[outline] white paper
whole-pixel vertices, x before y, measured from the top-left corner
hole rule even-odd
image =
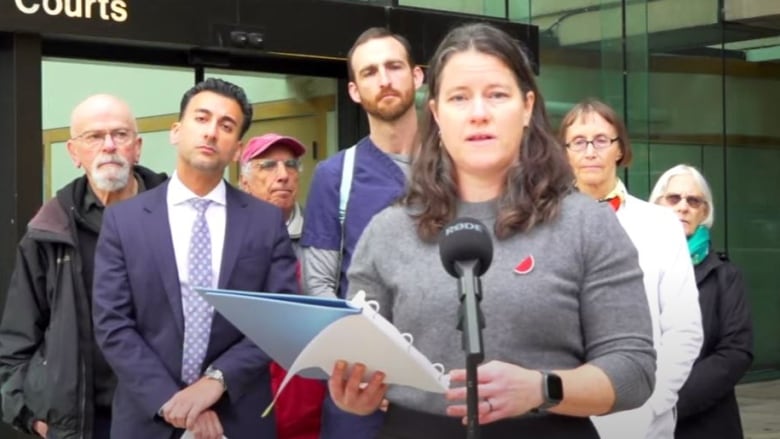
[[[364,299],[365,295],[361,290],[351,302],[356,306],[362,309],[361,313],[341,318],[328,326],[313,338],[300,353],[289,369],[276,394],[273,402],[265,411],[263,416],[267,415],[277,399],[292,377],[302,369],[317,367],[329,375],[337,360],[344,360],[351,364],[359,362],[367,366],[363,381],[368,381],[375,371],[382,371],[385,375],[384,383],[409,386],[435,393],[445,393],[449,387],[449,375],[445,374],[441,365],[436,366],[414,347],[410,336],[401,334],[396,327],[381,315]]]
[[[288,376],[296,373],[301,369],[314,366],[329,372],[337,360],[363,363],[366,367],[364,381],[368,381],[375,371],[385,372],[384,383],[404,385],[435,393],[445,393],[449,387],[449,377],[433,367],[428,359],[424,356],[390,324],[382,317],[377,314],[374,318],[363,315],[356,315],[343,318],[334,323],[315,337],[300,354],[289,370]],[[387,337],[391,330],[395,331],[397,337]],[[280,393],[289,377],[285,378],[278,392]],[[345,339],[344,334],[352,334],[351,339]],[[390,329],[381,323],[388,323]],[[359,352],[354,347],[359,346]],[[378,320],[373,322],[369,319]]]

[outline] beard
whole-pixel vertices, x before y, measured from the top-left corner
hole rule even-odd
[[[129,161],[125,158],[118,154],[101,154],[93,161],[91,172],[91,179],[96,188],[103,191],[114,192],[121,190],[127,185],[130,176],[131,166]],[[101,165],[112,163],[120,166],[110,166],[101,168]]]
[[[393,122],[397,120],[407,113],[414,104],[415,98],[415,91],[413,86],[405,91],[398,91],[394,89],[388,90],[381,93],[374,99],[361,99],[365,111],[370,115],[386,122]],[[399,97],[397,101],[390,103],[381,103],[382,99],[389,94]]]

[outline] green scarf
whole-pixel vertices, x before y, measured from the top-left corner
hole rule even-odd
[[[708,228],[700,224],[695,231],[687,240],[687,241],[693,265],[699,265],[708,255],[710,246],[710,232]]]

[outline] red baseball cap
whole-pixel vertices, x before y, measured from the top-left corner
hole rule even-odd
[[[261,136],[251,138],[245,146],[240,158],[241,164],[244,164],[261,154],[273,145],[283,145],[289,148],[295,157],[300,157],[306,153],[306,149],[304,145],[295,138],[274,133],[268,133]]]

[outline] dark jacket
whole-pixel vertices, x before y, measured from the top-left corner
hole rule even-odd
[[[12,275],[0,329],[0,393],[3,421],[30,434],[33,421],[38,419],[48,423],[50,438],[91,438],[93,425],[93,349],[95,349],[89,296],[82,274],[83,261],[78,240],[79,233],[94,245],[99,229],[89,226],[80,214],[79,208],[87,189],[87,179],[83,175],[61,189],[55,198],[45,203],[28,225],[28,229],[18,245],[15,268]],[[166,180],[165,174],[156,174],[145,168],[136,166],[134,171],[143,181],[147,190]],[[95,254],[93,249],[84,253]]]
[[[685,384],[680,391],[677,406],[678,419],[675,435],[676,439],[714,438],[723,439],[743,438],[740,416],[734,388],[752,364],[752,324],[746,288],[740,271],[724,256],[711,251],[705,260],[694,267],[698,287],[704,336],[702,349]]]

